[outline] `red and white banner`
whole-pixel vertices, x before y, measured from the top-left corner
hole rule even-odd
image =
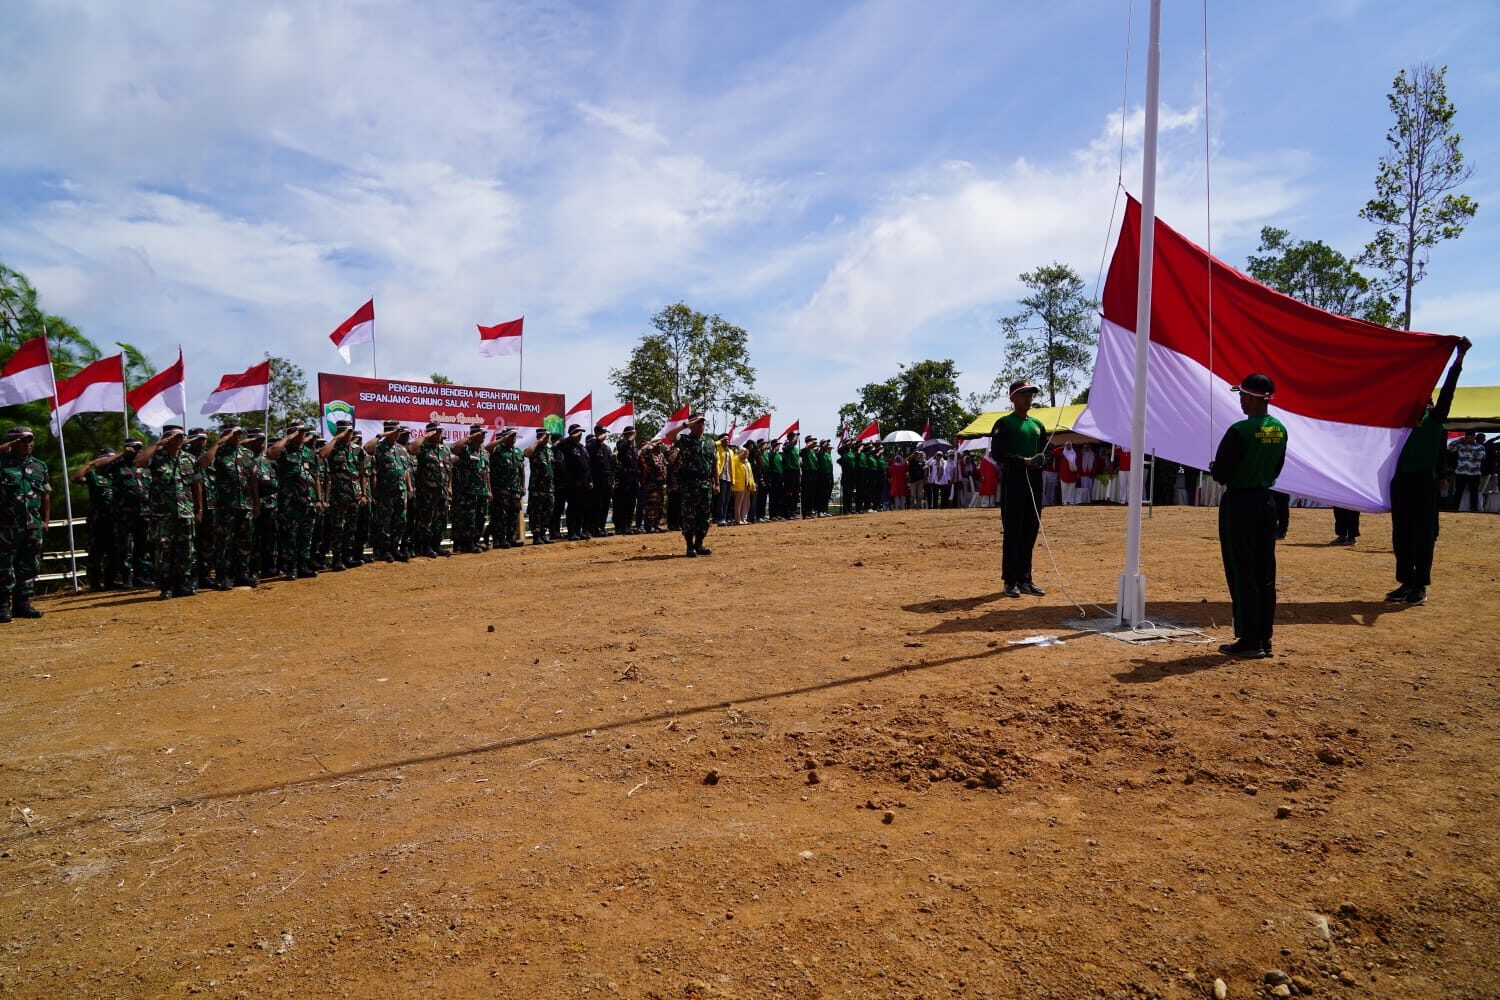
[[[253,366],[242,373],[224,375],[215,390],[210,394],[200,411],[204,416],[224,412],[236,413],[268,410],[269,403],[270,359]]]
[[[123,415],[125,402],[123,356],[118,354],[92,363],[70,378],[58,382],[54,405],[53,422],[54,430],[59,433],[63,424],[75,414],[89,412],[109,412]]]
[[[524,448],[536,439],[536,429],[543,428],[556,435],[562,435],[564,397],[557,393],[524,392],[519,390],[357,377],[340,374],[318,373],[318,390],[325,434],[332,436],[337,420],[350,419],[367,440],[381,432],[385,420],[396,420],[419,435],[430,421],[442,424],[446,441],[465,439],[474,423],[493,429],[503,426],[518,428],[517,447]]]
[[[872,440],[878,440],[880,435],[878,420],[874,420],[859,433],[854,440],[856,444]]]
[[[347,364],[351,361],[351,348],[356,345],[374,342],[374,330],[375,312],[372,298],[341,324],[330,334],[330,338]]]
[[[800,419],[795,421],[784,431],[775,440],[782,440],[790,437],[794,442],[800,432]]]
[[[1420,417],[1458,337],[1398,331],[1321,311],[1282,294],[1225,265],[1157,219],[1147,383],[1146,448],[1166,459],[1206,470],[1225,429],[1242,417],[1232,388],[1251,372],[1269,374],[1276,387],[1270,410],[1288,429],[1287,461],[1275,488],[1349,509],[1376,511],[1389,510],[1389,485],[1401,446]],[[1117,444],[1130,443],[1141,206],[1130,199],[1103,293],[1103,319],[1088,406],[1073,428],[1076,432]]]
[[[582,427],[588,435],[592,430],[592,396],[591,391],[564,414],[564,424],[569,427],[576,424]]]
[[[685,426],[691,413],[690,405],[684,405],[668,418],[660,433],[662,440],[672,441],[680,429]]]
[[[515,320],[488,327],[476,324],[480,337],[480,355],[487,357],[511,356],[521,354],[524,316]]]
[[[931,434],[930,419],[924,423],[924,427],[922,433],[922,441],[927,443],[931,438]]]
[[[750,423],[735,437],[731,439],[733,444],[740,446],[752,441],[768,442],[770,438],[771,415],[768,413]]]
[[[182,353],[179,348],[179,356],[175,363],[159,372],[141,385],[127,392],[126,399],[142,423],[152,427],[159,428],[176,419],[186,420],[187,407],[185,389],[185,374]]]
[[[0,369],[0,406],[20,404],[52,396],[54,387],[48,347],[45,337],[37,337],[23,342]]]
[[[633,401],[627,401],[626,403],[601,417],[598,423],[604,427],[607,432],[614,434],[622,433],[625,427],[634,425],[634,410]]]

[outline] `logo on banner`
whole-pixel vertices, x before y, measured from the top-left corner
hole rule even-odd
[[[340,420],[354,421],[355,412],[352,405],[342,400],[334,400],[324,405],[323,414],[327,437],[332,438],[336,432],[335,427],[336,422]]]
[[[543,421],[543,426],[546,431],[554,437],[560,438],[566,436],[566,427],[562,416],[557,414],[552,414],[545,417]]]

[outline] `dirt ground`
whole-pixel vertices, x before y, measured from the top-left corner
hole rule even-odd
[[[1500,996],[1498,517],[1443,514],[1436,585],[1427,607],[1390,608],[1389,518],[1368,516],[1358,548],[1330,548],[1331,514],[1298,509],[1281,550],[1277,658],[1243,663],[1217,655],[1229,614],[1211,509],[1159,509],[1144,533],[1151,614],[1206,630],[1215,644],[1130,645],[1064,624],[1078,616],[1041,548],[1036,561],[1047,598],[1005,599],[998,584],[998,516],[989,510],[893,513],[713,531],[711,559],[680,559],[677,535],[624,538],[390,566],[160,604],[148,593],[47,598],[47,618],[0,631],[0,994],[9,997],[991,997],[1186,997],[1275,995],[1475,998]],[[1110,604],[1123,552],[1123,510],[1050,509],[1045,516],[1062,576],[1078,597]],[[1014,645],[1037,634],[1061,637],[1061,645]]]

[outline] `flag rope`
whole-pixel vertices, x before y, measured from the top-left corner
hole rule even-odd
[[[1209,35],[1208,0],[1202,0],[1203,39],[1203,117],[1205,160],[1205,243],[1207,274],[1207,321],[1209,378],[1206,390],[1208,398],[1208,453],[1212,454],[1215,449],[1215,412],[1213,386],[1214,340],[1213,305],[1212,198],[1211,175],[1211,151],[1209,87]]]

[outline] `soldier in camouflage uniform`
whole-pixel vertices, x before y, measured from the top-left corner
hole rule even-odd
[[[152,533],[149,514],[149,471],[136,465],[135,460],[144,446],[140,439],[128,439],[121,454],[102,469],[112,482],[113,494],[115,553],[116,562],[107,575],[123,588],[154,585]]]
[[[208,433],[203,427],[189,429],[184,450],[194,464],[194,476],[198,484],[197,492],[202,500],[202,517],[194,525],[194,551],[195,555],[194,574],[197,589],[208,589],[213,586],[212,576],[215,558],[217,493],[214,483],[214,469],[199,464],[208,443]]]
[[[468,437],[452,451],[452,520],[455,552],[478,553],[488,548],[483,541],[483,532],[491,494],[489,463],[490,457],[484,446],[485,428],[483,424],[472,424]]]
[[[553,439],[549,434],[549,448],[553,473],[551,493],[552,498],[548,538],[553,541],[559,540],[562,536],[563,517],[569,485],[568,468],[562,450],[562,440]]]
[[[415,488],[411,503],[412,519],[410,530],[416,555],[435,558],[441,552],[453,497],[453,450],[444,442],[441,423],[427,423],[425,434],[415,450]]]
[[[527,506],[527,516],[535,545],[549,544],[549,534],[553,520],[554,458],[547,431],[541,429],[538,433],[537,441],[525,452],[530,462],[530,476]]]
[[[254,550],[254,524],[259,484],[254,453],[243,444],[244,432],[239,426],[228,425],[221,430],[218,440],[204,451],[199,460],[200,467],[212,470],[214,488],[217,492],[215,534],[216,590],[227,590],[237,586],[255,587],[259,582],[252,569]]]
[[[73,481],[87,485],[89,496],[88,524],[89,528],[87,577],[91,593],[111,590],[114,584],[110,575],[115,563],[114,540],[113,479],[103,471],[103,467],[114,461],[118,456],[114,450],[106,447],[98,451],[94,459],[80,467],[72,476]]]
[[[331,551],[330,570],[338,572],[362,563],[362,554],[356,550],[357,524],[360,510],[367,502],[361,459],[363,452],[355,446],[352,421],[340,420],[335,423],[335,437],[320,448],[318,457],[326,462],[329,472],[327,526],[327,536]]]
[[[396,441],[399,446],[397,456],[405,473],[407,486],[405,497],[401,504],[404,510],[401,523],[401,529],[395,545],[395,555],[404,562],[414,556],[414,501],[416,486],[416,472],[415,447],[411,441],[411,431],[403,426],[396,436]]]
[[[490,452],[491,509],[490,533],[496,547],[502,549],[522,546],[519,522],[524,482],[524,454],[514,446],[518,431],[514,428],[503,428],[498,431]]]
[[[660,532],[665,499],[667,468],[662,444],[654,441],[647,444],[640,452],[640,462],[645,504],[643,519],[643,530],[648,533]]]
[[[314,507],[310,565],[316,570],[326,569],[328,565],[326,557],[330,543],[328,528],[331,491],[331,481],[328,463],[321,453],[327,442],[317,430],[313,430],[307,444],[313,454],[314,470],[318,501]]]
[[[265,454],[266,437],[264,431],[252,431],[247,436],[246,446],[252,455],[257,497],[253,534],[256,557],[251,572],[258,577],[269,577],[278,571],[277,547],[279,540],[278,502],[279,480],[274,463]]]
[[[50,485],[46,465],[34,457],[34,434],[28,427],[13,427],[0,444],[0,623],[9,623],[13,617],[40,618],[43,614],[29,603],[40,567],[45,524],[50,517]]]
[[[703,434],[704,418],[703,414],[692,414],[686,428],[677,438],[679,484],[682,492],[682,532],[686,541],[686,556],[691,557],[712,554],[703,544],[711,523],[715,491],[717,487],[715,446]]]
[[[267,448],[267,456],[276,463],[279,483],[277,492],[281,518],[281,536],[278,546],[287,579],[316,577],[317,572],[312,563],[312,538],[319,500],[316,455],[309,443],[313,438],[309,428],[301,424],[293,424],[286,428],[282,439]]]
[[[156,577],[161,599],[191,596],[196,593],[194,546],[195,529],[202,519],[201,479],[196,475],[196,463],[185,447],[186,437],[181,425],[165,425],[160,439],[143,449],[135,459],[137,466],[151,469],[150,498],[156,547],[155,558]]]
[[[410,490],[410,474],[405,459],[408,451],[399,442],[403,429],[398,421],[385,421],[381,435],[365,444],[365,451],[372,456],[374,482],[372,520],[373,544],[376,558],[387,562],[408,560],[401,547],[406,528],[406,505]]]
[[[352,442],[357,460],[363,499],[359,507],[354,527],[353,540],[346,559],[346,567],[362,565],[373,560],[364,554],[370,537],[372,516],[373,478],[373,458],[365,451],[363,435],[357,430],[353,434]]]

